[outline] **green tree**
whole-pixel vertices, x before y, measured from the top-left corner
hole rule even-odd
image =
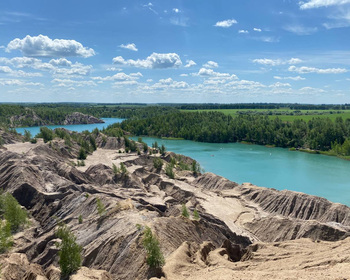
[[[82,225],[83,221],[82,214],[81,216],[80,214],[78,220],[80,225],[81,223]]]
[[[149,266],[153,268],[159,268],[163,266],[165,262],[164,257],[161,251],[158,239],[156,237],[152,232],[150,228],[146,226],[144,230],[143,235],[142,243],[147,252],[147,256],[146,261]]]
[[[57,237],[61,239],[61,243],[56,243],[57,247],[60,249],[59,254],[59,261],[62,277],[66,277],[77,271],[81,265],[81,255],[82,247],[76,243],[76,238],[73,233],[71,233],[67,226],[63,224],[61,224],[58,229],[56,233]]]
[[[175,178],[175,174],[173,169],[173,165],[171,164],[167,164],[165,168],[165,170],[166,174],[170,177],[169,178],[173,179]]]
[[[10,226],[12,231],[16,231],[22,226],[23,226],[28,223],[27,213],[26,212],[17,201],[10,193],[6,193],[1,195],[0,200],[1,209],[3,213],[3,216]]]
[[[38,138],[43,138],[43,139],[46,144],[47,142],[53,140],[54,136],[53,131],[50,129],[46,127],[41,127],[40,129],[40,133],[35,137]]]
[[[29,142],[31,140],[32,136],[30,131],[26,130],[24,130],[24,138],[25,142]]]
[[[123,176],[124,175],[128,175],[128,172],[126,167],[124,163],[122,161],[120,164],[120,170]]]
[[[154,168],[159,169],[161,169],[163,165],[163,161],[162,159],[158,157],[154,157],[153,160],[153,162]]]
[[[189,213],[185,204],[182,204],[182,208],[181,215],[186,218],[189,218]]]
[[[98,211],[99,216],[103,216],[104,215],[106,210],[105,211],[105,207],[104,205],[100,199],[101,198],[96,198],[97,211]]]
[[[9,222],[2,220],[0,220],[0,253],[4,253],[9,249],[12,247],[13,243],[11,232],[11,225]]]
[[[193,212],[193,216],[194,220],[199,220],[200,218],[198,211],[195,209]]]
[[[162,156],[163,155],[164,155],[166,151],[166,149],[163,143],[162,145],[159,149],[159,150]]]
[[[85,149],[82,147],[81,147],[79,151],[78,158],[78,159],[83,160],[85,160],[87,157]]]
[[[112,165],[113,173],[116,175],[120,173],[120,168],[119,168],[113,163]]]

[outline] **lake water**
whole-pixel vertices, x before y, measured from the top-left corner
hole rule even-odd
[[[280,190],[286,189],[324,197],[331,201],[345,204],[350,206],[350,161],[342,160],[335,157],[311,154],[300,152],[294,152],[281,148],[268,148],[263,146],[242,144],[238,143],[220,144],[194,142],[185,140],[166,140],[144,137],[143,139],[150,147],[154,141],[166,146],[167,150],[188,156],[197,160],[205,170],[222,176],[238,183],[249,182],[259,186],[274,188]],[[137,140],[137,136],[132,139]]]
[[[122,122],[124,119],[114,118],[100,118],[105,121],[105,123],[91,124],[68,125],[57,125],[45,126],[51,129],[60,128],[65,128],[72,131],[81,132],[85,130],[91,131],[90,132],[96,128],[101,129],[105,128],[109,125],[116,123]],[[15,128],[18,133],[24,134],[24,130],[27,130],[31,132],[32,136],[33,136],[37,135],[40,131],[40,127],[26,127],[22,128]]]
[[[350,206],[350,162],[333,157],[297,152],[288,151],[288,149],[278,148],[269,148],[257,145],[247,145],[238,143],[220,144],[195,142],[184,140],[164,140],[156,138],[146,137],[142,139],[150,146],[155,141],[166,146],[167,150],[193,158],[198,161],[205,170],[222,176],[230,180],[238,183],[249,182],[257,185],[281,190],[285,189],[302,192],[327,198],[331,201],[345,204]],[[114,123],[122,121],[124,119],[112,118],[105,118],[103,124],[71,125],[46,126],[52,129],[62,127],[74,131],[80,132],[87,130],[91,131],[96,128],[100,129]],[[23,134],[24,129],[29,130],[34,137],[40,131],[40,127],[28,127],[30,128],[16,128],[18,132]],[[137,141],[137,136],[132,138]]]

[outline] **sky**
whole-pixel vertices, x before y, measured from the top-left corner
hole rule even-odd
[[[0,5],[0,102],[84,102],[117,103],[131,102],[140,103],[250,103],[254,102],[297,103],[350,103],[350,0],[204,0],[150,0],[153,2],[134,0],[72,0],[49,1],[41,0],[1,0]]]

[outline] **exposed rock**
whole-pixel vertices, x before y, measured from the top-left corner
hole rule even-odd
[[[33,219],[33,225],[16,238],[13,253],[22,253],[0,258],[0,263],[4,263],[9,275],[31,279],[56,279],[58,262],[55,233],[58,219],[66,223],[77,238],[77,242],[83,247],[83,265],[91,270],[83,268],[71,279],[143,279],[162,274],[150,269],[146,263],[146,252],[142,245],[142,227],[149,226],[157,237],[166,260],[163,277],[170,279],[197,279],[197,273],[203,277],[203,269],[209,267],[223,269],[227,275],[232,275],[232,269],[246,270],[250,267],[249,273],[259,266],[270,273],[270,268],[263,267],[264,260],[259,258],[259,253],[266,246],[272,250],[271,244],[260,243],[278,241],[293,247],[295,243],[288,241],[303,238],[310,238],[314,240],[341,240],[347,237],[350,231],[349,223],[350,207],[329,202],[325,199],[289,191],[279,191],[248,185],[240,185],[209,172],[195,177],[189,173],[184,178],[177,174],[177,179],[171,179],[165,174],[164,168],[156,171],[153,167],[153,156],[119,153],[119,148],[125,147],[122,139],[99,136],[95,139],[100,148],[86,158],[84,167],[72,167],[71,162],[78,149],[73,142],[70,153],[62,140],[54,140],[51,145],[40,142],[33,146],[29,143],[10,144],[7,151],[0,151],[0,187],[14,195],[21,205],[27,208]],[[200,216],[199,221],[180,217],[181,204],[186,205],[191,215],[196,208]],[[119,166],[122,161],[127,168],[129,174],[114,174],[112,165]],[[100,216],[97,210],[97,197],[103,203],[106,212]],[[279,265],[283,265],[282,253],[277,252]],[[262,251],[268,262],[272,263],[272,259],[266,251]],[[317,243],[306,242],[313,250],[317,250]],[[13,269],[11,263],[20,264],[20,268]],[[217,279],[214,272],[206,279]],[[349,242],[338,241],[348,247]],[[77,220],[80,215],[83,220],[82,224]],[[16,153],[16,145],[22,148]],[[24,145],[29,146],[22,154]],[[291,258],[297,253],[293,250]],[[321,242],[320,245],[333,243]],[[9,279],[27,279],[23,278],[4,278]],[[257,276],[252,272],[251,277]]]
[[[95,117],[78,112],[74,112],[66,116],[64,121],[63,124],[64,125],[84,124],[91,124],[100,123],[104,123],[104,121]]]

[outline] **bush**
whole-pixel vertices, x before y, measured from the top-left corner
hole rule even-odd
[[[53,140],[54,136],[54,134],[52,130],[46,127],[41,127],[40,129],[40,133],[35,137],[38,138],[43,138],[44,142],[47,143],[49,141]]]
[[[189,218],[189,213],[185,204],[182,204],[182,210],[181,215],[186,218]]]
[[[145,143],[143,143],[143,150],[146,154],[148,150],[148,145]]]
[[[24,130],[24,138],[25,142],[29,142],[31,140],[32,136],[30,131],[26,130]]]
[[[166,151],[166,149],[163,143],[162,145],[159,149],[159,150],[162,156],[163,155],[164,155]]]
[[[36,138],[32,138],[30,141],[30,143],[35,144],[37,143],[37,139]]]
[[[73,233],[71,233],[67,226],[62,224],[60,225],[56,234],[58,238],[62,239],[61,243],[56,243],[56,246],[60,249],[59,254],[59,261],[62,277],[66,277],[77,271],[81,265],[81,255],[82,247],[76,243],[76,238]]]
[[[198,211],[195,209],[193,212],[193,216],[194,220],[199,220],[200,218]]]
[[[105,213],[105,207],[101,200],[99,199],[101,198],[96,198],[97,209],[99,216],[103,216]]]
[[[88,157],[87,156],[84,148],[81,147],[79,151],[78,159],[80,160],[84,160]]]
[[[90,138],[90,143],[94,151],[97,149],[96,141],[94,137],[91,135]]]
[[[149,266],[153,268],[159,268],[163,266],[165,262],[164,257],[160,249],[160,247],[158,239],[153,234],[150,228],[146,226],[144,231],[143,234],[143,239],[142,241],[143,245],[147,252],[147,256],[146,261]]]
[[[81,224],[83,223],[83,219],[81,214],[78,219],[80,225]]]
[[[120,165],[120,170],[123,176],[124,175],[128,175],[128,172],[124,163],[121,162]]]
[[[163,161],[162,159],[158,157],[154,157],[153,162],[154,168],[159,169],[161,169],[163,165]]]
[[[11,233],[11,227],[10,223],[2,220],[0,220],[0,253],[4,253],[9,249],[12,247],[13,243]]]
[[[193,162],[192,160],[191,171],[196,175],[201,172],[201,168],[200,164],[196,161],[194,160]]]
[[[3,215],[7,222],[10,226],[12,231],[16,231],[22,226],[23,226],[28,223],[27,216],[27,214],[25,210],[21,208],[21,206],[17,201],[10,193],[6,193],[1,196],[0,201],[0,206],[3,213]]]
[[[116,175],[120,173],[120,168],[119,168],[113,163],[112,167],[113,169],[113,173]]]
[[[173,179],[175,178],[175,174],[173,169],[173,165],[171,164],[167,164],[165,170],[166,174],[170,177],[169,178]]]

